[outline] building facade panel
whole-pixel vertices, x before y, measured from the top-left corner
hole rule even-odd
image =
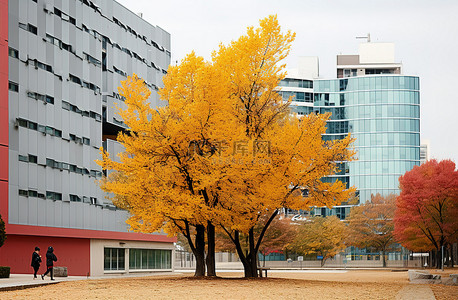
[[[175,258],[173,245],[153,242],[127,241],[119,241],[96,239],[91,239],[90,244],[91,266],[91,274],[98,276],[105,274],[116,275],[151,272],[156,272],[173,271],[174,259]],[[94,258],[105,256],[105,260],[99,260]],[[108,256],[103,254],[108,251],[111,252]],[[153,251],[148,249],[154,249]]]
[[[9,136],[7,128],[8,128],[8,97],[10,86],[8,78],[8,0],[0,0],[0,128],[2,128],[0,135],[0,214],[5,222],[8,223],[8,171],[9,165],[8,142]]]
[[[44,273],[46,270],[45,256],[48,247],[51,246],[55,249],[55,253],[59,260],[54,264],[57,266],[66,266],[68,269],[68,275],[73,276],[86,276],[90,271],[90,239],[61,238],[57,237],[37,236],[32,237],[23,235],[12,235],[8,237],[8,247],[4,247],[0,248],[0,254],[2,257],[2,265],[11,266],[11,274],[26,274],[32,272],[30,264],[31,258],[31,254],[34,248],[38,246],[41,250],[41,254],[43,262],[39,271],[40,273]]]

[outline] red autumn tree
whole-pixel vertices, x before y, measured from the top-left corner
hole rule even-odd
[[[458,172],[455,168],[455,163],[450,160],[444,160],[439,162],[435,160],[431,160],[420,166],[415,166],[411,171],[407,172],[399,178],[401,192],[396,201],[395,226],[395,236],[400,243],[405,247],[413,251],[435,250],[437,256],[436,263],[436,267],[440,267],[441,261],[441,247],[449,245],[457,241],[458,231]]]
[[[291,223],[290,219],[284,218],[276,218],[271,224],[264,237],[263,241],[260,246],[259,251],[264,257],[264,266],[265,264],[265,256],[275,252],[281,252],[287,248],[293,241],[297,233],[297,225]],[[259,228],[258,231],[261,232],[262,228]]]

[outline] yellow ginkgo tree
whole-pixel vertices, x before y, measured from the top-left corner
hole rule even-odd
[[[227,233],[234,243],[245,270],[245,277],[256,277],[257,265],[257,254],[267,229],[281,208],[306,209],[312,206],[334,206],[348,199],[352,189],[347,189],[342,182],[324,183],[321,178],[334,173],[338,162],[351,160],[354,154],[351,148],[352,138],[348,136],[342,140],[324,141],[322,137],[326,130],[326,125],[329,115],[311,115],[300,118],[290,112],[289,102],[284,102],[276,90],[280,81],[285,75],[282,61],[289,52],[291,43],[294,39],[294,34],[290,32],[282,33],[275,15],[260,21],[260,28],[249,28],[246,35],[226,46],[222,45],[213,56],[213,66],[221,73],[230,105],[226,114],[233,128],[222,137],[233,142],[231,155],[232,160],[226,157],[217,161],[225,171],[224,176],[217,184],[221,191],[218,204],[215,208],[218,212],[214,221]],[[247,236],[250,251],[243,251],[240,242],[240,234]],[[260,233],[256,235],[254,229],[258,222],[263,222]]]
[[[295,34],[289,32],[283,33],[274,15],[260,21],[259,28],[248,28],[247,34],[214,52],[211,61],[207,62],[192,53],[176,66],[170,66],[160,93],[161,99],[169,102],[166,107],[156,109],[148,104],[149,91],[141,80],[134,75],[122,83],[120,94],[126,98],[127,109],[118,111],[129,129],[118,136],[118,141],[126,147],[118,162],[103,151],[103,160],[99,163],[110,173],[102,182],[102,189],[113,194],[112,201],[132,214],[128,222],[135,231],[150,232],[162,229],[170,234],[183,233],[196,257],[197,265],[195,275],[205,275],[205,243],[207,243],[207,275],[215,275],[214,261],[215,229],[225,232],[232,241],[244,266],[246,277],[256,277],[257,253],[267,229],[282,207],[305,209],[311,206],[332,206],[348,199],[352,191],[339,181],[324,184],[321,178],[335,172],[339,162],[352,160],[351,136],[335,141],[322,140],[329,115],[310,115],[299,118],[290,111],[289,102],[283,102],[276,88],[285,75],[281,62],[288,53]],[[243,251],[240,242],[240,235],[247,236],[249,252]],[[262,229],[256,235],[254,227]]]
[[[104,190],[111,193],[114,204],[129,211],[131,216],[128,221],[133,231],[152,232],[163,229],[172,236],[179,231],[186,237],[196,258],[196,276],[205,276],[205,231],[211,215],[212,199],[206,192],[205,183],[201,183],[199,156],[216,151],[203,141],[212,135],[213,121],[221,113],[216,102],[221,98],[216,87],[217,81],[211,80],[213,71],[210,64],[192,53],[178,66],[169,67],[168,75],[164,80],[165,86],[160,95],[168,101],[168,106],[161,108],[151,107],[148,101],[150,93],[143,80],[134,75],[123,82],[119,92],[126,100],[127,109],[118,112],[129,129],[124,133],[118,135],[117,140],[125,147],[125,151],[119,155],[119,161],[111,158],[107,152],[103,151],[103,160],[99,162],[105,170],[111,171],[107,177],[102,180],[101,185]],[[208,271],[209,275],[214,275],[214,268]]]

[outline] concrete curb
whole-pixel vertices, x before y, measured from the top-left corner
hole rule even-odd
[[[0,287],[0,292],[7,291],[21,290],[25,289],[32,288],[49,285],[56,284],[60,283],[60,281],[55,281],[57,282],[52,281],[50,282],[32,283],[23,284],[17,285],[6,286]]]

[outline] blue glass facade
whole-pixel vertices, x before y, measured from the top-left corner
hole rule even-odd
[[[416,165],[420,165],[420,123],[419,78],[414,76],[386,75],[376,75],[374,76],[354,77],[329,80],[315,80],[313,84],[314,101],[312,106],[292,106],[300,114],[307,114],[313,112],[325,113],[330,111],[333,115],[327,125],[327,132],[323,138],[327,140],[343,138],[349,131],[356,140],[354,144],[358,160],[342,164],[339,174],[323,179],[330,181],[338,179],[344,182],[349,186],[354,186],[358,189],[361,204],[370,200],[371,194],[379,193],[383,195],[399,192],[398,181],[399,176],[410,170]]]

